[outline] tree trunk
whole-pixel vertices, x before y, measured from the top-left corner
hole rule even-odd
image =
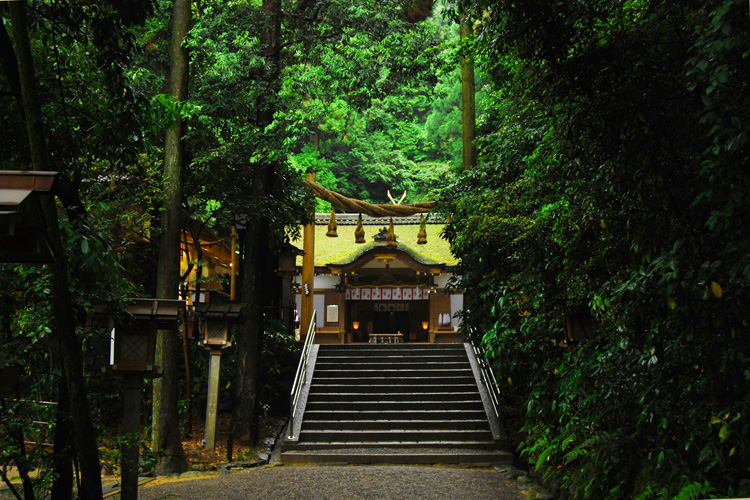
[[[247,304],[245,321],[238,329],[236,336],[236,349],[237,363],[235,381],[235,404],[232,419],[232,435],[236,440],[253,445],[257,443],[260,411],[261,360],[264,329],[263,316],[264,278],[269,248],[270,221],[263,217],[249,218],[244,236],[244,260],[242,271],[241,300]],[[265,101],[258,103],[258,122],[261,129],[272,122],[276,106],[274,100],[278,91],[281,27],[281,0],[263,0],[262,11],[264,18],[264,28],[261,36],[267,68],[264,78],[268,91],[264,94]],[[268,160],[254,169],[251,189],[253,206],[260,206],[273,190],[273,178],[277,166],[274,160]]]
[[[86,397],[82,365],[81,345],[76,335],[75,323],[68,281],[67,266],[60,235],[57,210],[54,198],[42,196],[42,206],[48,227],[48,233],[55,259],[52,265],[54,294],[53,307],[56,324],[56,333],[66,379],[71,413],[74,424],[74,437],[81,468],[81,484],[79,495],[82,499],[100,499],[102,495],[99,458],[95,432]],[[27,28],[25,2],[9,2],[8,7],[10,12],[24,108],[33,168],[39,171],[49,171],[49,160],[44,131],[40,100],[37,91],[37,85]]]
[[[178,397],[179,393],[178,376],[178,332],[171,330],[158,330],[156,361],[163,371],[163,376],[153,381],[153,409],[152,448],[158,457],[157,470],[159,474],[179,473],[187,470],[187,463],[182,447],[179,428]],[[157,298],[174,299],[178,296],[179,280],[180,233],[182,218],[184,151],[182,142],[185,124],[179,116],[174,126],[166,131],[164,164],[165,192],[165,210],[162,217],[162,237],[160,243],[157,276]],[[168,81],[168,92],[177,102],[186,100],[189,61],[187,48],[182,45],[191,26],[191,0],[175,0],[173,4],[170,50],[170,65]]]
[[[477,162],[477,151],[475,143],[476,131],[475,108],[475,88],[474,63],[470,43],[474,36],[471,17],[464,12],[460,13],[460,33],[462,52],[462,60],[461,64],[462,74],[462,107],[463,129],[463,168],[467,170],[476,166]]]

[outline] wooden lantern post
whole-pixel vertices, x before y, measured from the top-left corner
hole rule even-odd
[[[13,262],[34,263],[51,262],[54,256],[47,232],[47,224],[41,205],[40,196],[50,196],[56,172],[24,171],[0,171],[0,262]],[[0,352],[0,393],[14,388],[19,381],[22,373],[18,366],[6,366],[5,356]]]
[[[142,388],[143,378],[154,378],[161,375],[160,367],[154,365],[157,328],[162,329],[178,329],[180,313],[185,309],[185,301],[170,299],[133,299],[127,308],[129,319],[114,329],[111,341],[110,362],[112,371],[124,379],[123,441],[121,463],[121,500],[137,500],[139,457],[139,446],[138,437],[140,430]]]
[[[217,415],[221,357],[222,351],[232,345],[229,341],[229,323],[241,323],[244,304],[222,304],[198,303],[192,312],[193,316],[199,320],[199,329],[203,336],[203,346],[210,351],[206,420],[204,432],[204,447],[211,450],[215,449],[216,422]]]

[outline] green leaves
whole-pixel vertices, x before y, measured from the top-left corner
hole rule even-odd
[[[522,449],[543,475],[585,498],[695,498],[698,490],[731,496],[744,488],[738,458],[749,452],[740,445],[750,428],[730,419],[747,411],[750,401],[744,385],[748,378],[747,301],[737,295],[749,293],[746,269],[750,269],[749,178],[741,167],[750,155],[744,134],[750,103],[748,82],[750,41],[737,33],[750,29],[746,4],[732,0],[674,7],[667,2],[555,2],[539,6],[507,1],[471,3],[472,12],[492,11],[478,26],[478,59],[487,75],[487,107],[479,118],[481,166],[463,176],[451,189],[444,210],[455,220],[446,231],[461,262],[462,287],[473,307],[464,319],[484,334],[484,343],[499,355],[498,380],[513,379],[514,386],[505,390],[510,421],[524,421]],[[563,332],[581,312],[594,316],[590,339],[570,349],[560,348]],[[578,443],[593,440],[586,454],[563,449],[562,439],[572,434]],[[704,425],[715,414],[715,426]]]

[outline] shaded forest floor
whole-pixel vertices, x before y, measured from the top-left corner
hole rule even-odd
[[[217,426],[215,450],[207,450],[202,444],[204,437],[204,419],[196,415],[192,417],[191,434],[183,433],[182,446],[188,462],[189,469],[205,467],[209,470],[216,465],[229,462],[227,454],[228,439],[231,421],[231,414],[222,414],[217,416]],[[261,419],[259,443],[254,447],[235,442],[233,446],[232,462],[250,462],[256,460],[258,453],[264,449],[264,440],[275,438],[284,421],[284,416],[270,415]],[[100,449],[100,453],[103,471],[104,475],[119,475],[119,453],[116,436],[101,436],[103,444]],[[150,443],[142,436],[143,441],[141,455],[141,465],[144,472],[152,468],[144,459],[144,447],[150,448]]]

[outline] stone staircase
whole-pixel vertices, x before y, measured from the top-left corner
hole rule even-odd
[[[487,401],[479,391],[481,386],[470,361],[471,351],[462,344],[318,345],[313,374],[303,411],[302,424],[296,440],[284,442],[281,459],[284,463],[318,463],[487,464],[512,463],[512,454],[502,450],[496,423],[494,434],[488,416]]]

